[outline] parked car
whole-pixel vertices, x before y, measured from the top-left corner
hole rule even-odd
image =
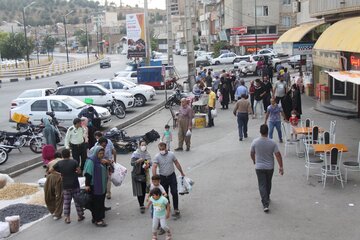
[[[51,88],[42,88],[40,89],[31,89],[23,91],[16,99],[12,100],[11,104],[11,108],[14,108],[19,106],[25,103],[31,99],[33,98],[40,97],[49,96],[55,93],[55,89]]]
[[[71,85],[67,86],[59,87],[55,93],[57,95],[62,95],[71,96],[85,102],[86,99],[92,99],[94,105],[106,107],[112,104],[113,100],[116,100],[121,107],[125,110],[134,106],[135,104],[135,99],[133,95],[129,93],[123,92],[111,92],[105,88],[97,84],[77,84],[75,85]]]
[[[293,68],[299,67],[300,66],[301,56],[299,55],[295,55],[290,57],[287,59],[288,64]]]
[[[100,68],[109,67],[110,69],[111,65],[111,62],[109,58],[105,58],[101,60],[100,63]]]
[[[181,56],[187,56],[187,50],[186,49],[182,49],[180,53]]]
[[[115,75],[115,79],[123,79],[128,80],[134,83],[135,84],[139,83],[138,82],[137,77],[137,71],[120,71],[113,74]]]
[[[271,57],[277,57],[278,55],[278,53],[272,49],[270,48],[264,48],[266,49],[262,49],[258,51],[257,55],[265,55]]]
[[[144,106],[146,102],[152,100],[156,94],[154,88],[150,86],[146,85],[138,85],[126,80],[114,79],[96,79],[98,80],[91,81],[91,83],[95,83],[100,85],[109,90],[112,92],[128,92],[135,96],[135,106]]]
[[[220,56],[221,54],[230,53],[230,50],[226,49],[221,49],[220,52]]]
[[[211,65],[211,58],[206,55],[199,55],[201,56],[197,56],[195,62],[196,67],[199,67],[200,65],[203,66],[207,66]]]
[[[49,117],[46,113],[53,111],[60,124],[65,127],[73,126],[73,119],[76,118],[82,109],[88,105],[83,102],[70,96],[57,96],[53,95],[49,96],[38,97],[30,99],[25,103],[17,107],[10,110],[10,122],[14,113],[24,114],[30,117],[30,121],[34,124],[37,125],[41,123],[42,118]],[[111,121],[111,115],[108,109],[102,107],[94,106],[95,109],[98,113],[101,120],[101,124],[104,125]]]
[[[257,74],[257,60],[254,59],[252,55],[245,55],[241,56],[238,56],[234,61],[234,68],[236,68],[242,71],[243,73],[248,74]],[[256,59],[258,59],[257,57]]]
[[[219,57],[211,59],[211,63],[212,65],[227,64],[234,63],[235,58],[238,57],[235,53],[229,52],[231,53],[225,53],[220,55]]]

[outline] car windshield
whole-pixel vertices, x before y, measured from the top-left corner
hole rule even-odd
[[[76,109],[80,109],[84,107],[85,106],[87,105],[83,102],[77,99],[68,97],[69,98],[64,98],[63,101],[65,103]]]
[[[20,98],[28,98],[41,97],[42,95],[42,91],[40,90],[29,90],[25,91],[17,97]]]
[[[127,77],[129,73],[130,72],[119,72],[117,73],[118,75],[116,76],[121,77]],[[127,68],[128,68],[128,67],[127,66]]]
[[[124,79],[120,81],[124,83],[125,83],[127,87],[131,88],[130,87],[132,88],[138,86],[132,82],[125,79]]]

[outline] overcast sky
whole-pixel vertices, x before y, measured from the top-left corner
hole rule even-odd
[[[149,9],[150,8],[154,8],[165,9],[166,5],[166,3],[165,5],[166,0],[148,0]],[[144,0],[122,0],[123,5],[127,5],[134,6],[137,4],[141,7],[143,7]],[[120,0],[108,0],[108,3],[114,2],[118,7],[120,4]],[[100,0],[101,3],[104,4],[105,0]]]

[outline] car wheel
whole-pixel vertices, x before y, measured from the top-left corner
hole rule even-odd
[[[146,102],[146,98],[142,95],[138,94],[139,95],[135,95],[135,105],[136,107],[143,106],[144,106]]]
[[[221,62],[217,61],[216,60],[215,65],[220,65],[220,63]]]

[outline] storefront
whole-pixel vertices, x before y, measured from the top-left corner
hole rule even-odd
[[[240,52],[242,55],[251,54],[255,53],[257,47],[257,50],[264,48],[271,47],[278,38],[277,34],[260,34],[256,36],[256,35],[251,34],[249,35],[232,35],[230,38],[230,44],[235,47],[239,47],[240,48]]]

